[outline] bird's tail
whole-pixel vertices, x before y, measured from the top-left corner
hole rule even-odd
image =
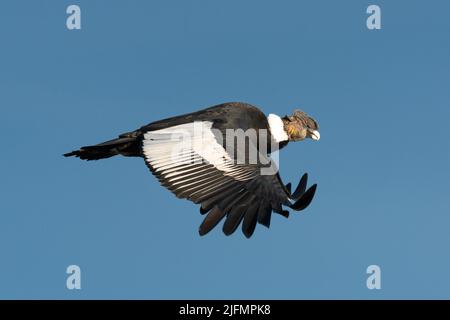
[[[137,157],[142,156],[142,152],[140,146],[140,138],[137,132],[131,132],[120,135],[117,139],[111,140],[95,145],[81,147],[80,149],[64,154],[65,157],[69,157],[73,156],[78,157],[83,160],[96,160],[108,158],[117,155],[132,156]]]

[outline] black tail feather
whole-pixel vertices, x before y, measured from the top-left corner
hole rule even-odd
[[[108,158],[116,155],[133,156],[142,156],[140,145],[140,140],[138,136],[134,135],[126,136],[122,134],[119,138],[111,140],[95,145],[82,147],[78,150],[77,150],[64,154],[64,157],[69,157],[74,156],[79,158],[83,160],[96,160]]]

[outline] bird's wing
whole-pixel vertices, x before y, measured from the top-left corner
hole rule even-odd
[[[186,122],[169,126],[161,125],[161,129],[149,130],[143,133],[142,144],[144,158],[147,165],[163,186],[180,198],[185,198],[201,205],[200,213],[207,214],[199,230],[200,235],[205,234],[215,227],[222,219],[226,217],[223,227],[224,233],[228,235],[234,232],[241,222],[245,236],[250,237],[253,233],[257,222],[269,227],[272,210],[287,217],[287,212],[282,209],[282,205],[288,206],[296,210],[305,208],[311,201],[315,191],[315,185],[305,192],[300,185],[295,197],[291,195],[289,191],[283,184],[277,172],[267,175],[260,174],[263,167],[260,163],[252,164],[238,164],[219,141],[213,129],[214,121],[203,120],[192,122]]]

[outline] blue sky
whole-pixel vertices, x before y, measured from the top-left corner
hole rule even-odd
[[[449,142],[450,4],[446,1],[104,1],[53,1],[3,1],[0,5],[0,175],[0,298],[105,298],[194,299],[261,298],[268,299],[335,298],[450,298],[450,267]],[[239,232],[228,238],[218,228],[203,238],[196,233],[202,218],[196,205],[176,198],[158,184],[141,159],[115,158],[91,163],[61,157],[63,153],[83,145],[101,142],[155,120],[228,101],[245,101],[259,106],[267,113],[287,114],[300,107],[319,120],[322,138],[318,143],[308,141],[289,145],[281,154],[282,179],[296,183],[304,171],[319,185],[316,198],[308,209],[287,219],[274,215],[270,231],[260,226],[249,241]],[[366,28],[366,7],[372,3],[382,7],[382,30],[370,31]],[[77,3],[82,10],[82,30],[66,30],[66,6]],[[73,264],[80,265],[82,290],[67,290],[65,267]],[[366,289],[366,267],[373,264],[381,266],[381,290]]]

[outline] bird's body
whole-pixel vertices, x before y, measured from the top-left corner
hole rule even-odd
[[[199,230],[201,235],[205,234],[213,228],[226,216],[223,231],[228,235],[234,232],[241,222],[244,234],[248,237],[252,235],[257,222],[269,227],[272,210],[288,217],[288,212],[283,209],[283,205],[299,211],[307,207],[312,200],[316,189],[316,184],[306,191],[307,175],[303,176],[296,191],[291,194],[290,187],[283,184],[270,155],[276,149],[286,146],[288,142],[302,140],[307,136],[316,140],[320,137],[315,120],[298,111],[291,117],[281,118],[275,115],[266,116],[257,107],[243,103],[226,103],[195,112],[150,123],[134,131],[122,134],[116,139],[92,146],[87,146],[75,151],[65,154],[65,156],[76,156],[85,160],[96,160],[118,155],[142,157],[153,174],[157,177],[161,184],[180,198],[185,198],[201,205],[201,214],[207,214]]]

